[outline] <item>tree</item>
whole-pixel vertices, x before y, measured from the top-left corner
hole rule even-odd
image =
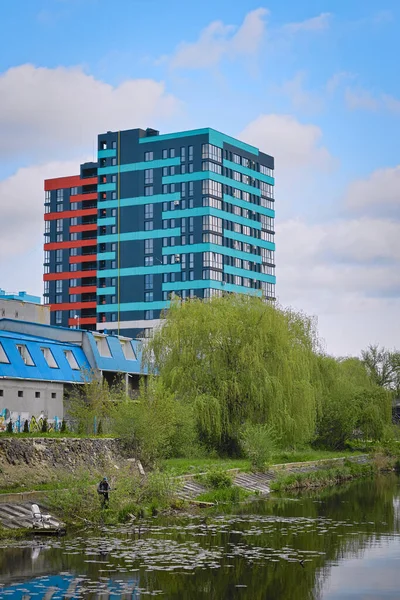
[[[125,397],[125,390],[122,380],[117,380],[114,386],[110,386],[105,379],[96,377],[91,374],[87,374],[87,383],[80,385],[76,384],[66,398],[66,412],[68,416],[74,423],[78,433],[87,434],[89,435],[94,433],[94,428],[95,418],[102,421],[102,427],[104,432],[107,424],[111,422],[115,404]]]
[[[391,419],[391,403],[390,394],[372,381],[364,363],[357,358],[337,359],[321,356],[319,360],[321,373],[321,410],[317,421],[316,438],[317,444],[334,449],[341,449],[353,436],[357,429],[364,439],[381,439]]]
[[[23,433],[29,433],[29,421],[26,419],[24,422]]]
[[[400,354],[397,350],[389,351],[384,347],[380,347],[376,344],[369,345],[367,349],[361,352],[361,357],[371,379],[375,384],[386,389],[392,390],[398,397],[400,393]]]
[[[165,388],[178,401],[192,408],[200,441],[223,453],[234,454],[240,452],[240,431],[245,422],[262,424],[268,422],[284,445],[302,444],[311,440],[314,435],[318,404],[318,387],[313,379],[320,377],[317,365],[318,340],[314,321],[303,314],[277,308],[255,297],[231,294],[208,301],[173,302],[167,313],[164,326],[156,332],[153,338],[144,349],[145,361],[158,372]]]

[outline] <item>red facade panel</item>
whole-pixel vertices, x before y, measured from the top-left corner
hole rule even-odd
[[[85,271],[68,272],[56,273],[52,273],[44,274],[43,279],[45,281],[63,280],[74,279],[81,279],[91,277],[96,277],[97,273],[97,270],[89,270]]]
[[[85,185],[92,185],[97,184],[97,177],[88,178],[82,179],[79,175],[73,176],[63,177],[46,180],[45,179],[44,186],[45,191],[49,191],[74,187],[79,187]]]

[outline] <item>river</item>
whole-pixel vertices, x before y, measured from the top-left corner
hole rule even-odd
[[[361,600],[396,599],[400,598],[400,479],[394,474],[321,491],[294,496],[272,497],[268,500],[230,507],[222,514],[213,509],[200,515],[150,519],[132,527],[107,528],[99,532],[84,531],[61,538],[54,538],[0,542],[0,598],[60,600],[64,598],[111,599],[133,599],[158,596],[170,599],[250,600],[281,599]]]

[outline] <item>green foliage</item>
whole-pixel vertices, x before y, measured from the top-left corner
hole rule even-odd
[[[67,427],[65,419],[63,419],[61,425],[60,433],[61,431],[61,433],[65,433],[67,431]]]
[[[316,471],[292,473],[288,475],[284,474],[279,477],[276,481],[271,482],[270,487],[272,491],[286,491],[304,488],[310,488],[328,486],[333,486],[342,482],[354,479],[372,477],[376,472],[376,468],[374,464],[365,464],[361,465],[347,461],[343,466],[327,469],[321,469]]]
[[[29,433],[29,424],[28,420],[25,420],[24,422],[23,433]]]
[[[276,442],[274,433],[271,427],[265,424],[255,424],[247,423],[242,430],[241,441],[244,453],[251,463],[253,470],[264,471],[271,462],[272,460],[273,453],[276,447]]]
[[[103,429],[102,422],[100,419],[97,426],[97,435],[102,435],[103,433]]]
[[[7,425],[7,433],[11,433],[12,435],[13,431],[13,424],[11,420],[10,420]]]
[[[207,302],[195,301],[180,303],[174,302],[166,315],[165,325],[158,330],[144,353],[148,363],[154,357],[153,367],[157,367],[166,390],[186,405],[191,405],[200,442],[230,456],[240,453],[240,432],[243,422],[263,423],[268,422],[287,445],[304,444],[314,436],[318,398],[313,382],[316,371],[316,335],[313,321],[300,313],[275,308],[258,298],[239,295],[227,295]]]
[[[197,501],[203,502],[222,503],[236,503],[241,502],[245,500],[250,496],[251,496],[251,492],[243,489],[236,486],[226,487],[214,489],[206,492],[197,497]]]
[[[201,482],[205,484],[207,488],[213,489],[217,489],[228,488],[232,486],[233,480],[233,476],[225,471],[219,470],[212,470],[205,475],[200,477]]]
[[[117,436],[124,440],[125,444],[132,450],[135,455],[147,465],[151,465],[168,456],[173,452],[179,455],[183,447],[191,438],[190,429],[194,433],[194,428],[190,423],[190,415],[164,386],[162,379],[150,376],[146,382],[142,379],[138,400],[125,400],[116,405],[114,413],[114,430]],[[183,440],[178,440],[181,433]]]
[[[384,435],[391,418],[391,399],[389,393],[372,382],[364,364],[357,359],[336,360],[328,357],[320,357],[319,362],[321,377],[321,410],[317,421],[316,438],[316,443],[326,447],[340,449],[344,447],[357,430],[359,436],[366,439],[381,439]]]
[[[48,429],[48,423],[46,418],[44,418],[42,422],[41,431],[43,433],[47,433]]]
[[[105,433],[108,433],[112,428],[112,417],[115,404],[126,398],[124,385],[122,379],[116,381],[115,385],[110,386],[105,379],[96,378],[90,373],[86,374],[87,382],[85,385],[74,385],[66,400],[66,413],[73,423],[78,434],[83,435],[94,435],[94,429],[95,419],[102,421],[102,426]]]

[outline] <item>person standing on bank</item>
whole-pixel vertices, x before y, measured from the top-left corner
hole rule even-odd
[[[101,496],[101,500],[102,508],[108,508],[109,504],[109,497],[110,485],[109,485],[107,477],[103,477],[103,478],[98,485],[97,490],[98,494]]]

